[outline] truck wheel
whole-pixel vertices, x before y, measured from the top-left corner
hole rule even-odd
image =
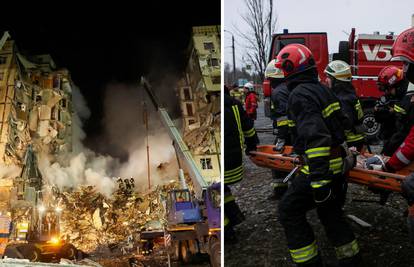
[[[189,263],[191,259],[191,253],[189,249],[187,241],[182,241],[180,247],[180,251],[181,259],[183,263]]]
[[[23,245],[18,247],[18,249],[21,253],[25,259],[27,259],[32,262],[37,262],[41,261],[41,251],[37,247],[32,244],[25,244]]]
[[[379,123],[375,120],[374,109],[372,108],[366,108],[368,109],[364,109],[363,125],[364,125],[366,129],[365,132],[367,139],[367,140],[369,144],[374,143],[378,141],[378,137],[377,136],[381,128],[381,124]]]
[[[77,251],[75,247],[73,245],[69,244],[66,244],[62,246],[60,250],[60,257],[63,258],[71,260],[76,259]]]
[[[212,238],[210,241],[210,249],[209,253],[210,259],[210,265],[213,267],[220,267],[221,265],[221,250],[220,241],[216,238]]]
[[[179,241],[172,241],[170,248],[169,246],[169,251],[171,258],[172,261],[179,261],[180,259],[180,246]]]

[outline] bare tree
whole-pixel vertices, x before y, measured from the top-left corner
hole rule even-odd
[[[277,17],[275,9],[274,10],[273,0],[244,0],[247,9],[246,13],[240,15],[247,25],[247,30],[235,27],[237,34],[244,40],[246,52],[246,57],[248,61],[253,67],[263,82],[264,77],[264,73],[267,65],[268,57],[270,50],[272,35],[276,27]]]

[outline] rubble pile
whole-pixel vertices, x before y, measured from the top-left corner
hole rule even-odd
[[[74,191],[61,193],[61,195],[63,209],[61,221],[61,234],[68,239],[78,248],[88,253],[106,250],[122,249],[126,244],[129,236],[137,238],[139,232],[146,222],[153,220],[157,220],[164,224],[165,211],[163,203],[168,191],[178,187],[177,182],[171,182],[165,185],[158,186],[150,192],[144,193],[132,192],[128,192],[124,190],[118,190],[109,199],[96,191],[94,187],[90,186],[84,186]]]

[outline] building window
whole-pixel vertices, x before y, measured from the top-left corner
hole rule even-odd
[[[210,66],[214,67],[219,66],[219,60],[216,58],[210,58],[209,63],[208,61],[209,65]]]
[[[188,121],[189,125],[191,125],[195,123],[195,120],[191,119]]]
[[[62,108],[66,108],[66,99],[62,99],[61,102],[61,106]]]
[[[214,49],[214,44],[211,42],[205,42],[204,45],[204,49],[210,51]]]
[[[183,89],[184,91],[184,100],[191,100],[191,96],[189,88],[185,88]]]
[[[193,112],[192,105],[189,103],[186,104],[187,114],[189,116],[193,116]]]
[[[17,105],[19,109],[23,112],[26,112],[26,105],[24,103],[18,102],[17,101]]]
[[[4,72],[0,72],[0,81],[4,79]]]
[[[203,170],[204,170],[211,169],[209,170],[213,169],[211,161],[211,158],[202,158],[200,159],[200,163],[201,165]]]
[[[2,64],[6,64],[7,58],[8,57],[0,56],[0,66]]]
[[[212,83],[215,84],[220,84],[221,82],[221,77],[219,76],[216,76],[212,77]]]

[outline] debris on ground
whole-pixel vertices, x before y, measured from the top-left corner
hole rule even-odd
[[[158,186],[152,191],[147,193],[129,192],[119,190],[114,193],[110,199],[98,192],[91,186],[83,186],[74,191],[61,193],[62,212],[61,223],[62,235],[66,237],[79,249],[87,253],[96,252],[100,250],[107,251],[122,250],[123,246],[128,246],[128,237],[132,237],[135,242],[139,241],[139,233],[142,227],[149,221],[154,220],[159,221],[163,224],[165,223],[164,208],[162,202],[165,198],[168,191],[179,186],[175,181],[162,186]]]

